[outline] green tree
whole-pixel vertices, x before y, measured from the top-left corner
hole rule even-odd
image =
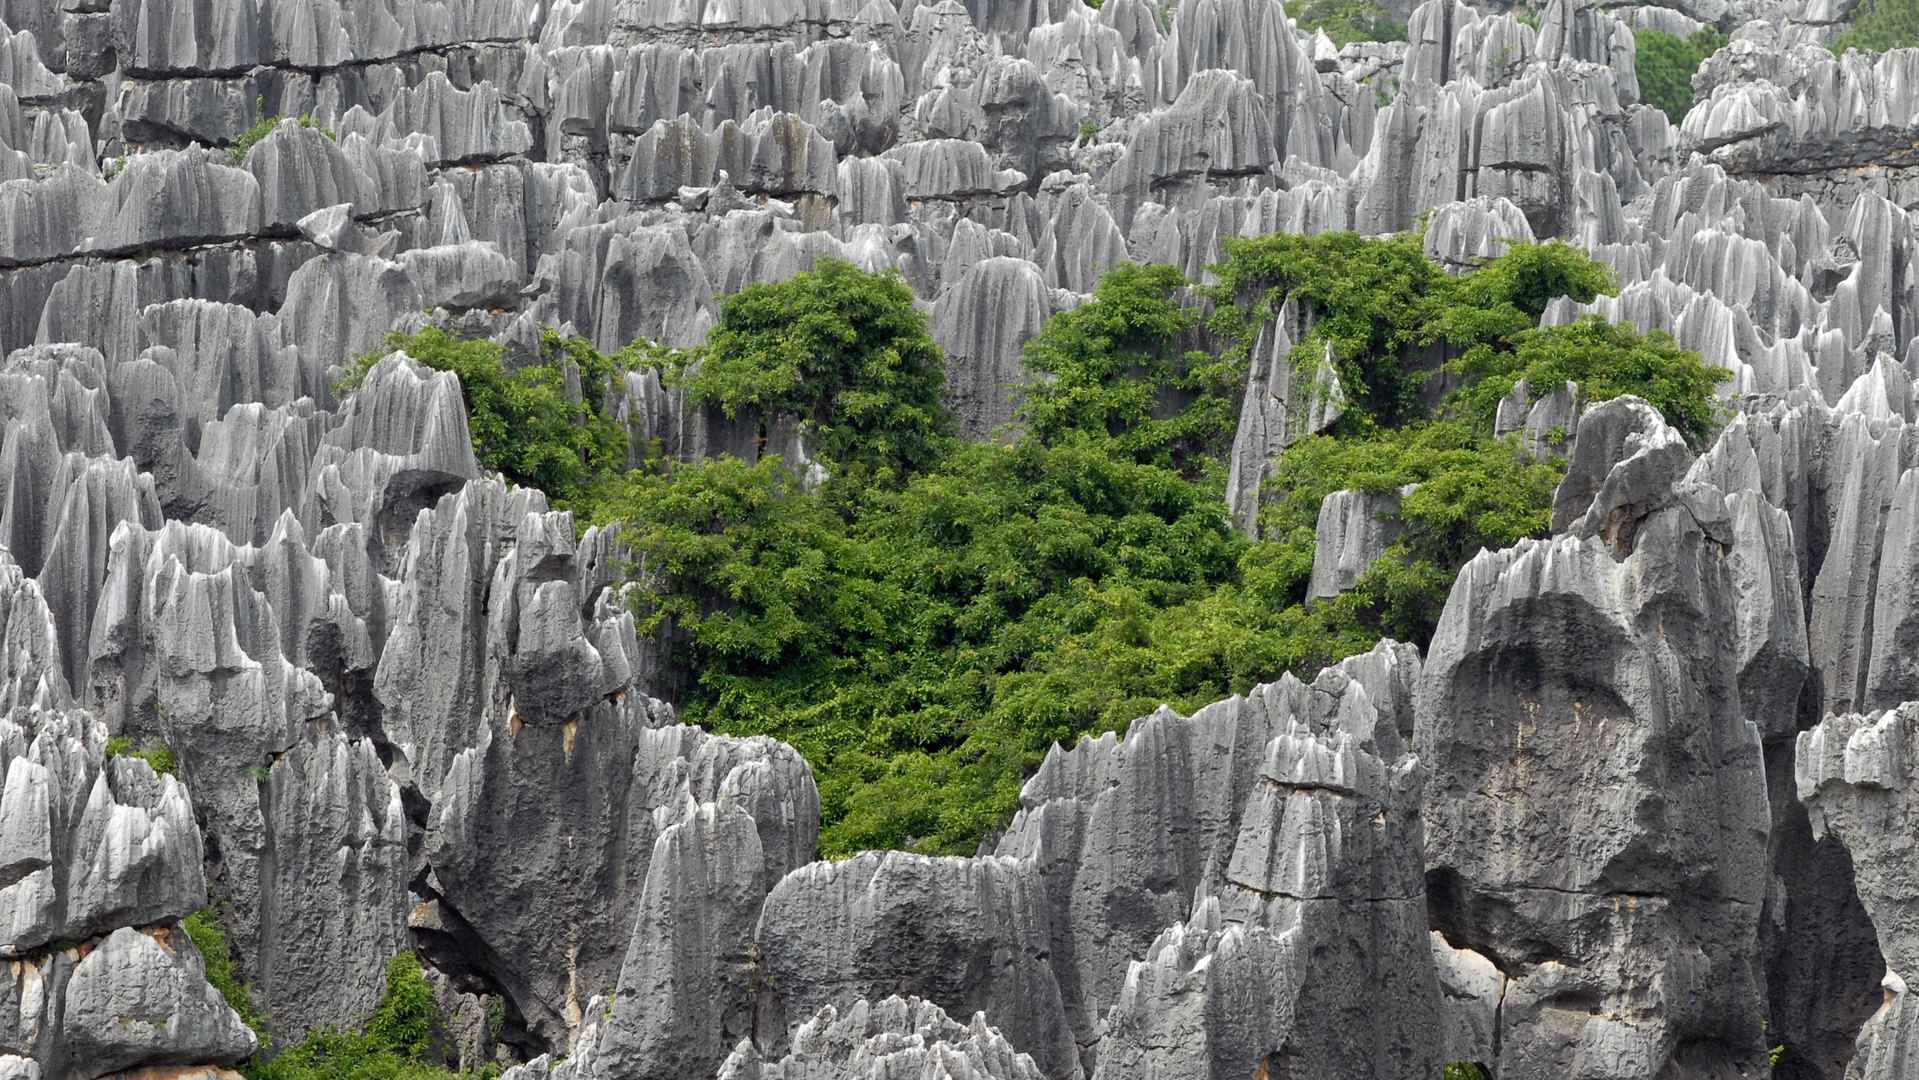
[[[1037,375],[1024,392],[1019,417],[1040,441],[1057,442],[1073,431],[1109,438],[1137,461],[1187,470],[1229,448],[1236,418],[1235,396],[1244,374],[1233,362],[1187,346],[1200,321],[1197,309],[1180,303],[1188,283],[1174,267],[1124,264],[1107,273],[1097,285],[1093,302],[1058,314],[1025,349],[1026,368]]]
[[[1862,0],[1853,12],[1850,27],[1830,43],[1831,50],[1838,56],[1853,48],[1868,53],[1879,53],[1898,48],[1919,47],[1919,5],[1910,0]]]
[[[838,468],[894,477],[929,466],[940,456],[953,427],[942,406],[944,363],[906,284],[896,273],[871,274],[837,259],[822,259],[813,269],[780,283],[751,285],[724,302],[719,322],[701,348],[662,354],[655,362],[697,402],[715,406],[730,419],[756,411],[764,422],[784,413],[809,422],[819,456]]]
[[[1534,329],[1518,334],[1511,349],[1475,348],[1465,353],[1453,366],[1467,381],[1455,396],[1464,414],[1489,424],[1499,401],[1522,378],[1532,387],[1544,389],[1575,381],[1586,401],[1601,401],[1630,393],[1646,399],[1695,447],[1703,447],[1720,421],[1721,409],[1712,393],[1717,384],[1730,376],[1727,370],[1705,364],[1697,354],[1681,348],[1662,330],[1642,336],[1629,325],[1608,323],[1594,315],[1569,325]]]
[[[1642,101],[1659,109],[1675,124],[1681,123],[1694,102],[1693,77],[1705,60],[1727,44],[1727,36],[1712,27],[1705,27],[1684,38],[1654,30],[1640,30],[1635,33],[1635,64]]]
[[[1363,41],[1389,42],[1406,40],[1407,28],[1405,24],[1393,20],[1384,8],[1371,0],[1309,0],[1300,8],[1296,21],[1298,28],[1304,31],[1322,30],[1338,47]]]

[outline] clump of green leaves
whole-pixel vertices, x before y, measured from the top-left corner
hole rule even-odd
[[[177,762],[170,748],[162,742],[154,741],[137,748],[131,737],[122,735],[110,738],[104,748],[104,755],[108,760],[121,755],[145,761],[156,774],[177,776]]]
[[[224,930],[212,908],[202,908],[183,919],[183,927],[202,959],[208,984],[218,991],[227,1004],[255,1034],[264,1048],[270,1040],[265,1018],[255,1006],[234,970],[230,950]]]
[[[941,403],[944,380],[943,360],[907,285],[897,273],[871,274],[837,259],[822,259],[813,269],[780,283],[752,285],[725,301],[719,323],[701,348],[661,354],[657,360],[669,383],[685,388],[693,401],[718,408],[729,419],[753,412],[765,425],[781,414],[806,421],[819,455],[832,468],[893,477],[928,467],[938,458],[953,427]]]
[[[1692,78],[1705,60],[1727,44],[1728,38],[1715,28],[1705,27],[1684,38],[1654,30],[1642,30],[1635,33],[1635,65],[1642,101],[1663,111],[1674,124],[1681,123],[1695,100]]]
[[[604,405],[608,386],[630,357],[602,355],[582,338],[564,338],[549,331],[542,339],[541,362],[509,370],[503,345],[488,340],[465,337],[431,326],[414,334],[390,333],[380,349],[361,358],[335,385],[336,394],[354,390],[381,358],[396,350],[435,370],[453,372],[459,379],[475,453],[483,467],[501,472],[514,483],[542,488],[560,508],[576,508],[589,498],[594,480],[625,463],[625,432]]]
[[[1363,41],[1387,42],[1407,40],[1407,25],[1392,19],[1383,6],[1370,0],[1308,0],[1299,11],[1296,22],[1301,31],[1323,30],[1337,47]]]
[[[435,1045],[443,1036],[443,1021],[418,959],[405,952],[388,961],[382,998],[362,1032],[342,1032],[331,1028],[313,1031],[299,1044],[285,1048],[266,1061],[246,1066],[246,1075],[255,1080],[495,1080],[501,1070],[491,1065],[455,1074],[435,1059]]]
[[[259,117],[255,124],[240,135],[227,149],[228,162],[234,166],[243,166],[252,148],[271,133],[284,118],[267,112],[264,97],[256,99],[256,113]],[[294,119],[299,126],[318,131],[330,140],[337,140],[337,135],[333,130],[319,123],[309,114],[303,114]]]
[[[1836,55],[1842,55],[1851,48],[1868,53],[1879,53],[1898,48],[1919,47],[1919,5],[1909,0],[1863,0],[1853,12],[1850,27],[1828,45]]]

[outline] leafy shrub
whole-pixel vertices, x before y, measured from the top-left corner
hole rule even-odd
[[[1297,16],[1296,23],[1301,31],[1322,30],[1338,46],[1364,41],[1386,42],[1407,40],[1407,25],[1394,21],[1382,6],[1370,0],[1307,0]]]
[[[1919,5],[1910,0],[1862,0],[1853,13],[1850,27],[1830,43],[1831,50],[1838,56],[1853,48],[1868,53],[1878,53],[1898,48],[1919,47]]]
[[[1600,401],[1631,393],[1646,399],[1696,448],[1706,444],[1721,417],[1713,388],[1731,373],[1704,363],[1696,354],[1681,348],[1661,330],[1642,337],[1631,327],[1590,316],[1570,325],[1535,329],[1518,334],[1511,350],[1471,349],[1452,366],[1471,381],[1457,396],[1467,414],[1489,424],[1499,401],[1521,378],[1534,388],[1548,388],[1573,380],[1588,401]]]
[[[580,338],[563,338],[549,331],[542,340],[541,363],[508,370],[503,346],[489,340],[466,338],[434,326],[411,335],[392,332],[379,349],[360,359],[334,387],[340,394],[355,388],[380,358],[398,349],[433,370],[450,371],[459,377],[475,454],[483,467],[501,472],[514,483],[541,488],[561,507],[580,506],[589,496],[594,480],[625,462],[626,443],[623,428],[603,407],[607,386],[628,357],[605,357]],[[568,391],[569,372],[583,389],[577,400]]]
[[[700,348],[661,354],[655,359],[670,383],[684,387],[694,401],[718,407],[729,419],[757,411],[763,423],[782,413],[809,422],[819,456],[841,471],[850,468],[893,477],[929,466],[939,457],[953,426],[941,403],[944,363],[906,284],[896,273],[871,274],[837,259],[822,259],[814,269],[777,284],[753,284],[725,301],[718,324]]]
[[[207,981],[254,1032],[262,1047],[266,1047],[269,1037],[264,1017],[255,1006],[233,969],[231,954],[224,930],[211,908],[203,908],[185,917],[182,926],[202,957]]]
[[[227,149],[228,164],[238,167],[244,165],[252,148],[273,132],[283,118],[267,112],[264,97],[256,100],[256,112],[260,118],[254,125],[240,135]],[[294,119],[299,126],[316,130],[330,140],[338,140],[333,130],[319,123],[309,114],[303,114]]]
[[[1692,78],[1705,60],[1727,44],[1727,37],[1714,28],[1705,27],[1685,38],[1655,30],[1642,30],[1635,33],[1635,63],[1641,98],[1644,102],[1661,110],[1675,124],[1681,123],[1695,100]]]
[[[123,735],[110,738],[104,748],[104,757],[109,760],[117,756],[126,756],[145,761],[156,774],[177,776],[177,763],[170,749],[164,743],[154,742],[137,749],[131,738]]]
[[[250,1080],[496,1080],[501,1070],[491,1065],[455,1074],[432,1059],[434,1044],[442,1032],[443,1022],[418,960],[411,953],[403,953],[388,962],[383,996],[363,1032],[343,1032],[329,1028],[313,1031],[300,1043],[244,1068]]]

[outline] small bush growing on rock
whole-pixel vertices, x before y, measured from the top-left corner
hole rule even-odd
[[[266,1047],[269,1037],[265,1021],[233,970],[232,959],[224,930],[212,908],[202,908],[183,919],[183,927],[202,958],[206,979],[255,1034],[262,1048]]]
[[[108,760],[121,755],[145,761],[156,774],[177,776],[177,763],[170,748],[163,743],[153,742],[144,747],[137,748],[129,736],[117,736],[108,740],[103,754]]]
[[[501,1070],[492,1065],[455,1073],[434,1059],[436,1041],[442,1037],[443,1021],[418,959],[405,952],[387,963],[384,994],[362,1032],[343,1032],[329,1028],[313,1031],[303,1041],[245,1069],[250,1080],[494,1080]]]
[[[905,282],[896,273],[869,274],[843,261],[830,258],[782,283],[751,285],[725,301],[718,324],[698,349],[660,354],[656,361],[669,383],[683,387],[695,402],[716,407],[729,418],[757,412],[763,426],[782,414],[807,422],[818,455],[840,471],[850,468],[896,477],[928,467],[939,457],[953,426],[940,401],[944,383],[943,359]]]
[[[234,166],[243,166],[252,148],[273,132],[283,118],[267,113],[264,98],[256,99],[256,111],[261,117],[254,125],[240,135],[227,149],[228,163]],[[338,140],[333,130],[319,123],[309,114],[303,114],[294,119],[299,126],[318,131],[330,140]]]
[[[380,359],[397,350],[432,369],[453,372],[459,379],[475,453],[482,467],[501,472],[513,483],[542,488],[561,508],[570,508],[588,498],[593,481],[624,463],[626,445],[623,430],[603,406],[608,385],[628,358],[604,356],[582,339],[569,339],[550,332],[543,338],[540,363],[509,370],[504,347],[493,341],[465,337],[431,326],[414,334],[391,333],[380,349],[362,358],[334,387],[340,394],[355,388]],[[569,374],[580,389],[579,394],[569,390]]]

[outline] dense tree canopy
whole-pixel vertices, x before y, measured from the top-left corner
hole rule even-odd
[[[680,377],[715,401],[823,417],[823,400],[863,394],[876,423],[861,438],[893,449],[810,490],[780,460],[665,463],[618,478],[600,507],[640,556],[645,627],[680,636],[694,679],[682,715],[725,732],[775,734],[804,752],[821,784],[828,854],[881,846],[964,853],[1006,821],[1023,778],[1053,742],[1124,724],[1164,702],[1188,709],[1292,669],[1306,672],[1390,635],[1424,643],[1460,564],[1477,549],[1544,532],[1558,468],[1491,436],[1481,405],[1516,379],[1580,378],[1593,395],[1671,390],[1662,407],[1709,422],[1710,373],[1692,357],[1619,328],[1627,370],[1611,368],[1592,324],[1537,330],[1538,317],[1554,296],[1588,299],[1611,284],[1606,270],[1564,245],[1524,245],[1463,279],[1438,271],[1411,237],[1377,240],[1337,234],[1235,242],[1214,286],[1196,292],[1170,267],[1117,267],[1085,304],[1056,316],[1027,348],[1033,377],[1018,408],[1022,433],[1011,443],[963,444],[899,363],[833,360],[825,391],[803,390],[810,357],[768,313],[820,305],[820,277],[761,287],[728,303],[718,331]],[[1258,541],[1239,536],[1225,519],[1221,465],[1230,441],[1247,351],[1260,323],[1290,299],[1310,309],[1312,327],[1296,358],[1314,363],[1329,343],[1355,400],[1336,433],[1299,441],[1280,461]],[[1345,596],[1305,607],[1319,500],[1331,490],[1410,485],[1399,543]],[[923,355],[908,294],[888,279],[833,266],[833,290],[861,297],[854,354]],[[1435,413],[1422,396],[1423,382],[1450,357],[1458,386]],[[847,341],[822,309],[812,334]],[[858,462],[858,445],[830,451]]]
[[[1919,47],[1919,4],[1911,0],[1862,0],[1853,11],[1850,27],[1829,44],[1833,52],[1843,55],[1848,50],[1855,49],[1868,53],[1878,53],[1898,48]]]
[[[1684,38],[1655,30],[1640,30],[1635,33],[1635,66],[1642,101],[1663,111],[1674,125],[1681,123],[1694,102],[1693,77],[1703,62],[1727,43],[1727,37],[1714,28],[1705,27]]]

